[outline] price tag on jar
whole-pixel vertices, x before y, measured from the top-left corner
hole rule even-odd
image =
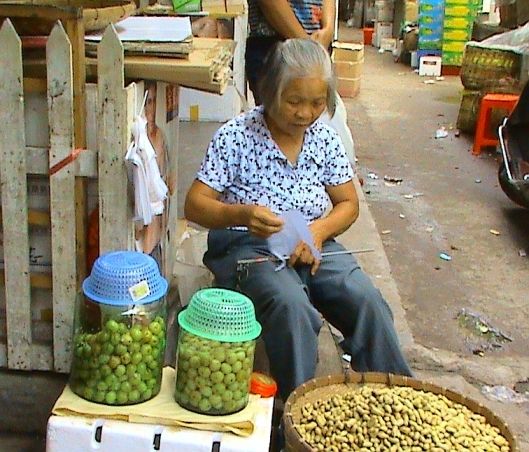
[[[134,302],[137,302],[150,295],[150,291],[149,286],[146,280],[144,280],[130,287],[129,288],[128,290],[131,297]]]

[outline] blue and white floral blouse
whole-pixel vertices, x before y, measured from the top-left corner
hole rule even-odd
[[[296,164],[290,163],[274,141],[264,119],[264,108],[259,106],[229,121],[217,131],[210,144],[196,178],[221,194],[220,201],[231,204],[251,204],[267,206],[276,214],[291,210],[299,210],[308,223],[320,217],[325,213],[330,201],[324,186],[336,186],[351,180],[353,176],[353,170],[340,139],[334,130],[318,120],[306,130],[303,145]]]

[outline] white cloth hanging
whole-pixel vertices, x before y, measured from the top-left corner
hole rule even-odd
[[[135,210],[135,220],[140,221],[145,225],[149,225],[152,221],[154,215],[159,215],[163,213],[164,207],[164,201],[167,197],[168,189],[160,174],[160,171],[156,159],[156,152],[149,139],[147,133],[147,121],[143,115],[143,107],[140,115],[136,116],[132,128],[133,139],[129,146],[125,157],[126,163],[132,167],[132,176],[134,188]]]

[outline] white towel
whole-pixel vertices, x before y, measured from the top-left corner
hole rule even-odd
[[[168,189],[160,174],[160,171],[156,159],[156,153],[147,135],[147,122],[145,118],[140,115],[135,118],[132,128],[133,139],[128,148],[125,158],[127,164],[132,165],[132,170],[135,199],[135,220],[143,222],[144,226],[150,224],[153,216],[163,213],[164,207],[164,201],[167,197]]]

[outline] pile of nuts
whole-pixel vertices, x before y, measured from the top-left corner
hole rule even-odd
[[[362,452],[375,451],[396,451],[419,452],[425,450],[436,452],[452,451],[499,452],[510,452],[509,443],[497,427],[491,426],[482,415],[474,413],[465,406],[454,402],[444,396],[407,387],[388,387],[364,385],[357,389],[322,400],[303,405],[301,409],[301,419],[294,427],[305,441],[316,451],[336,452],[353,450]]]

